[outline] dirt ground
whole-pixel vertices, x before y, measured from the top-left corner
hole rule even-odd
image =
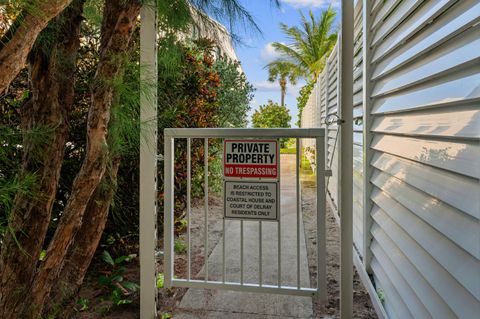
[[[340,300],[339,296],[340,274],[340,233],[338,225],[332,211],[327,204],[327,213],[326,220],[327,236],[326,241],[327,245],[326,250],[327,281],[328,301],[327,305],[322,305],[314,299],[314,312],[317,318],[340,318]],[[316,217],[315,194],[316,190],[313,182],[304,180],[302,183],[302,206],[304,219],[305,235],[310,273],[311,284],[316,286],[316,260],[317,256],[316,235]],[[369,296],[360,279],[355,270],[354,276],[353,289],[353,317],[360,319],[378,318],[377,317]]]
[[[196,274],[198,274],[203,266],[205,253],[204,240],[205,218],[205,213],[203,200],[192,203],[191,218],[191,279],[197,279]],[[208,206],[208,254],[209,256],[222,237],[223,215],[223,204],[221,196],[210,195]],[[165,316],[174,312],[187,290],[186,288],[173,288],[171,289],[159,289],[158,303],[159,309],[159,314]],[[182,253],[175,253],[175,266],[174,270],[176,278],[187,278],[187,252]],[[186,243],[187,239],[186,234],[184,234],[175,240]],[[159,262],[158,271],[163,273],[163,258]],[[163,247],[163,240],[160,240],[160,247]]]

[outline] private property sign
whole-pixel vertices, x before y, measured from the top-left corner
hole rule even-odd
[[[224,176],[227,177],[254,178],[278,178],[278,162],[279,158],[278,153],[278,140],[224,140]]]
[[[245,140],[224,140],[224,215],[227,219],[278,221],[279,189],[279,159],[278,140],[262,140],[249,139]]]

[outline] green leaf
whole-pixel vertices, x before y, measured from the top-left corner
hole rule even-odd
[[[108,264],[112,266],[116,265],[115,264],[114,260],[113,259],[109,253],[108,251],[104,251],[102,255],[102,260]]]
[[[131,304],[133,301],[129,299],[121,299],[115,302],[116,305]]]
[[[81,307],[77,310],[80,312],[87,310],[89,307],[89,300],[85,298],[79,298],[76,303],[76,304],[80,306]]]
[[[112,282],[111,278],[104,276],[100,276],[98,280],[99,284],[107,286],[109,286],[113,283]]]
[[[163,273],[159,273],[157,277],[157,288],[163,288],[164,286],[164,275]]]
[[[39,257],[39,261],[44,261],[46,256],[46,250],[42,250]]]
[[[129,261],[130,259],[130,257],[128,256],[123,256],[119,257],[114,260],[115,264],[118,264],[116,265],[123,263],[125,261]]]
[[[133,292],[137,291],[140,287],[139,285],[133,282],[123,282],[122,285],[124,288]]]

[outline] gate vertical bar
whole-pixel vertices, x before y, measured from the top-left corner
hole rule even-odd
[[[191,138],[187,138],[187,279],[190,280],[191,278]]]
[[[157,26],[156,3],[143,4],[141,10],[140,49],[140,63],[142,67],[140,73],[140,84],[141,88],[140,103],[141,138],[140,149],[140,183],[139,188],[140,196],[139,200],[140,220],[140,265],[141,269],[140,276],[140,318],[151,319],[156,317],[156,300],[157,296],[156,281],[156,265],[155,252],[157,244],[157,184],[156,180],[157,172],[157,110],[156,106],[157,96],[157,86],[149,83],[157,83],[157,61],[156,32]]]
[[[363,261],[364,267],[367,272],[371,271],[370,266],[372,257],[372,253],[370,249],[370,245],[372,238],[370,231],[372,224],[372,220],[371,211],[373,204],[371,197],[373,186],[370,181],[372,174],[372,168],[370,165],[374,151],[370,148],[373,136],[371,132],[371,128],[373,121],[373,116],[370,112],[372,103],[371,99],[372,85],[371,77],[372,73],[371,63],[372,51],[370,44],[372,37],[371,27],[372,19],[371,15],[373,3],[367,0],[363,0],[363,150],[364,154],[363,169],[363,232]]]
[[[259,221],[259,285],[261,288],[263,280],[262,261],[262,221]]]
[[[278,271],[277,275],[278,287],[281,287],[281,276],[282,272],[281,265],[281,208],[280,208],[278,212],[279,216],[278,215],[277,230],[277,236],[278,234],[277,242],[277,246],[278,258],[277,256],[278,262]],[[281,185],[279,190],[276,191],[281,192]],[[282,206],[280,204],[279,207],[281,207]]]
[[[342,319],[352,318],[353,294],[353,218],[352,214],[353,192],[352,186],[353,182],[353,74],[353,33],[354,9],[352,0],[342,0],[342,18],[341,53],[339,63],[341,67],[341,102],[340,107],[343,123],[340,127],[341,137],[340,172],[339,176],[341,189],[339,193],[339,205],[341,237],[341,265],[340,314]]]
[[[323,153],[325,152],[325,141],[327,137],[317,137],[315,143],[316,148],[315,153],[316,158],[315,162],[317,165],[317,219],[317,280],[318,296],[321,301],[327,301],[327,270],[325,258],[326,254],[326,250],[325,250],[327,238],[325,223],[326,204],[325,173],[325,157]]]
[[[164,142],[164,193],[165,191],[164,198],[164,286],[167,288],[173,287],[172,286],[174,255],[173,242],[174,231],[173,227],[174,213],[174,138],[172,136],[165,135]]]
[[[240,281],[242,286],[244,283],[244,235],[243,237],[244,231],[244,222],[242,219],[240,222]]]
[[[300,221],[301,205],[300,174],[300,140],[298,137],[296,140],[296,234],[297,238],[296,241],[297,247],[296,251],[297,263],[297,289],[300,289]]]
[[[205,281],[208,281],[208,225],[208,198],[209,194],[208,185],[208,151],[209,153],[208,146],[208,138],[205,138],[204,141],[204,190],[205,200],[204,204],[205,214],[204,237],[204,244],[205,254],[204,256],[205,260],[204,265],[205,263]]]
[[[226,223],[225,218],[223,218],[222,225],[223,229],[222,248],[222,262],[223,260],[222,267],[222,282],[225,283],[226,279],[226,237]]]

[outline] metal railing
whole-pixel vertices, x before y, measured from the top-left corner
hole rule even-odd
[[[326,300],[326,262],[325,258],[326,242],[325,215],[326,204],[325,193],[325,138],[324,129],[225,129],[207,128],[203,129],[193,128],[164,129],[165,144],[164,161],[164,201],[164,287],[179,287],[221,289],[250,292],[272,293],[305,296],[316,296],[322,300]],[[296,247],[297,253],[296,285],[287,285],[282,282],[282,258],[281,207],[278,221],[250,221],[258,224],[258,272],[258,283],[246,282],[244,276],[244,220],[230,222],[240,222],[240,281],[228,281],[226,273],[226,222],[223,218],[222,261],[222,270],[221,279],[213,280],[209,274],[209,247],[208,234],[209,230],[208,213],[208,174],[209,156],[208,151],[209,139],[225,139],[227,138],[264,139],[295,138],[297,142],[296,163],[296,234],[297,240]],[[316,191],[317,269],[317,284],[315,288],[302,286],[300,272],[300,228],[302,210],[301,205],[300,176],[300,139],[311,138],[315,139],[317,161],[316,178],[317,187]],[[176,139],[186,139],[187,200],[186,209],[187,230],[186,234],[187,256],[187,269],[185,278],[174,278],[174,262],[175,258],[174,243],[174,191],[175,143]],[[191,223],[192,219],[191,198],[192,159],[191,152],[193,139],[203,139],[204,182],[204,228],[203,232],[204,240],[204,256],[203,279],[194,279],[192,273],[192,240]],[[276,284],[264,283],[262,262],[263,258],[262,239],[262,232],[265,232],[264,223],[277,223],[277,252],[278,266]]]

